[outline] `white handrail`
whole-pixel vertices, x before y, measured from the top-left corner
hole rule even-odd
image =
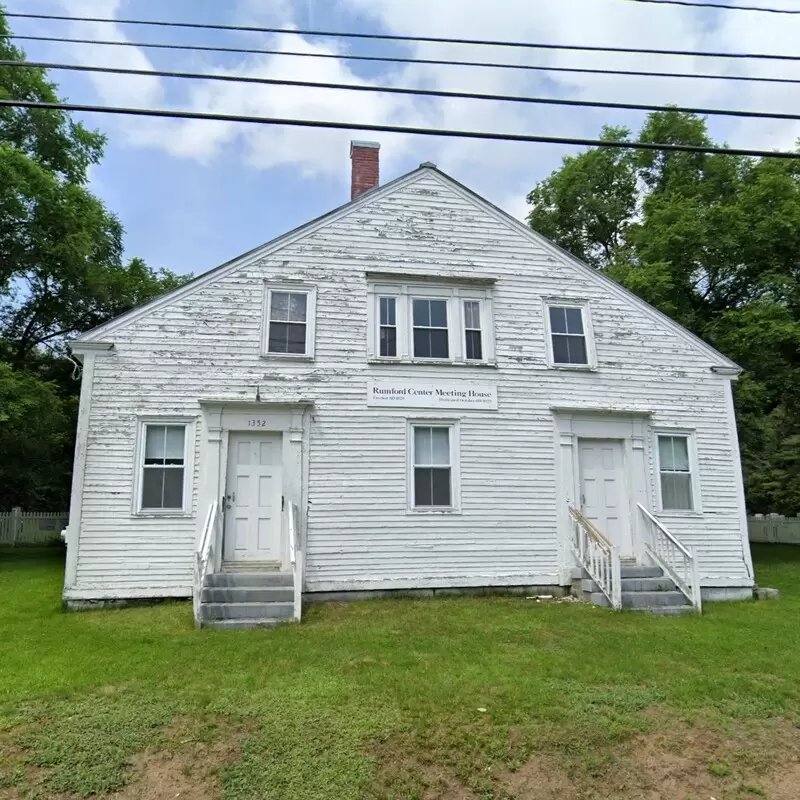
[[[621,565],[618,547],[611,544],[601,532],[578,510],[569,505],[568,509],[573,525],[573,534],[571,538],[571,547],[580,564],[595,582],[614,608],[618,610],[622,608],[621,583]]]
[[[702,601],[697,560],[689,549],[641,504],[637,504],[649,534],[648,539],[645,544],[648,553],[691,603],[697,613],[702,612]]]
[[[292,567],[294,596],[293,594],[294,620],[299,622],[302,614],[302,595],[304,560],[300,531],[299,508],[293,503],[289,502],[287,505],[290,559]]]
[[[203,586],[210,564],[214,559],[214,555],[217,542],[218,523],[220,518],[218,501],[214,501],[209,507],[198,547],[195,556],[193,583],[193,613],[196,626],[200,626],[200,609]]]

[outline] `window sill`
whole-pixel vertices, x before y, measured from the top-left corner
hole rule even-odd
[[[678,510],[667,510],[661,509],[654,513],[656,517],[685,518],[701,518],[704,516],[702,512],[698,511]]]
[[[314,355],[286,354],[262,352],[259,358],[266,360],[295,361],[293,362],[314,362]]]
[[[394,365],[407,366],[411,365],[415,366],[419,365],[452,367],[481,368],[497,369],[497,363],[494,361],[459,361],[427,359],[407,359],[391,358],[371,357],[367,359],[367,363],[371,365]]]
[[[594,372],[598,371],[597,367],[592,365],[570,364],[549,364],[549,369],[560,371]]]
[[[406,514],[409,516],[424,515],[459,515],[462,513],[460,509],[456,508],[413,508],[407,510]]]
[[[147,510],[145,511],[138,511],[131,514],[131,518],[148,518],[152,519],[159,518],[169,518],[190,519],[193,517],[193,513],[187,511],[167,510],[162,511],[154,510]]]

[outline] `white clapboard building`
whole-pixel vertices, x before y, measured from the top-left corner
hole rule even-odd
[[[702,599],[748,596],[753,584],[731,385],[740,371],[735,364],[665,316],[428,163],[379,187],[377,143],[352,143],[353,195],[349,203],[77,338],[71,348],[84,364],[70,515],[64,599],[73,605],[94,601],[193,596],[197,621],[237,626],[300,616],[301,599],[367,591],[462,589],[473,587],[566,587],[582,572],[590,598],[616,606],[700,606]]]

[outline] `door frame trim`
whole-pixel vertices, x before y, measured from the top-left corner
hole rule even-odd
[[[229,436],[231,432],[263,431],[282,434],[282,494],[286,501],[295,503],[301,511],[301,532],[306,529],[305,521],[308,498],[308,479],[310,422],[313,403],[309,401],[263,402],[216,399],[201,399],[202,427],[199,445],[199,469],[196,538],[196,545],[200,541],[206,508],[215,500],[220,500],[224,497],[228,463]],[[214,571],[220,570],[222,556],[222,540],[215,547],[215,563],[211,566]],[[254,428],[250,424],[253,419],[263,420],[265,425]],[[288,539],[283,536],[287,552],[283,563],[288,565]]]
[[[562,407],[552,409],[554,426],[558,545],[560,581],[562,585],[569,585],[575,560],[570,548],[571,527],[567,507],[578,503],[580,496],[580,484],[579,439],[614,439],[623,441],[623,471],[629,507],[629,524],[634,556],[641,559],[644,555],[644,548],[636,506],[639,502],[649,509],[652,486],[651,458],[648,432],[651,413],[639,410],[577,409]]]

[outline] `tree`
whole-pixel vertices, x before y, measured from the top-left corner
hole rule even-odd
[[[800,512],[800,337],[800,163],[717,154],[641,150],[612,150],[593,149],[568,159],[528,195],[530,225],[618,281],[726,354],[746,370],[736,387],[737,413],[748,502],[752,511]],[[637,138],[649,142],[713,145],[702,117],[670,111],[650,114]],[[629,138],[625,129],[603,129],[607,139]]]
[[[65,358],[68,338],[91,328],[187,280],[166,270],[152,270],[140,259],[123,262],[122,224],[88,188],[88,169],[101,161],[106,138],[58,110],[0,108],[0,369],[0,461],[5,471],[0,486],[0,508],[16,503],[32,508],[43,503],[64,507],[68,501],[69,475],[78,384],[70,378],[73,366]],[[57,89],[41,68],[0,67],[0,97],[57,103]],[[24,61],[24,52],[10,44],[9,30],[0,6],[0,61]]]

